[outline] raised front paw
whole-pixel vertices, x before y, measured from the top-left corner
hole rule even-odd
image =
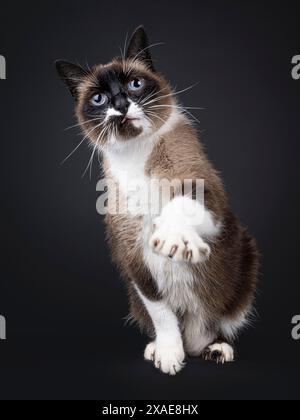
[[[145,360],[153,362],[155,367],[165,373],[173,376],[179,373],[184,367],[185,353],[181,342],[177,345],[163,346],[154,342],[148,345],[146,349],[144,354]]]
[[[201,263],[207,260],[211,254],[211,250],[208,244],[206,244],[193,227],[185,227],[171,226],[166,224],[161,226],[156,229],[150,240],[150,246],[153,251],[171,259],[177,262],[185,262],[195,264]]]

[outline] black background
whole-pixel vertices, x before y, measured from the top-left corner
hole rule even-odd
[[[53,1],[1,3],[0,52],[7,60],[7,81],[0,80],[1,154],[1,254],[0,313],[7,318],[7,341],[0,342],[0,399],[271,399],[300,398],[300,343],[291,339],[291,318],[300,313],[299,256],[299,105],[300,82],[291,78],[291,57],[300,53],[299,10],[294,2],[238,1],[101,1]],[[146,340],[135,328],[123,326],[127,313],[127,300],[119,276],[111,264],[105,243],[103,223],[95,208],[97,196],[95,185],[101,174],[95,160],[93,178],[80,178],[91,156],[87,146],[82,146],[64,166],[59,165],[80,140],[77,130],[63,131],[74,123],[72,99],[55,74],[53,60],[60,58],[91,64],[109,61],[124,44],[126,33],[141,23],[145,23],[152,42],[165,42],[164,46],[152,49],[157,65],[180,90],[199,81],[199,85],[179,98],[186,105],[206,108],[196,113],[201,122],[200,130],[209,155],[224,177],[234,210],[257,238],[263,258],[254,328],[243,333],[237,345],[238,355],[236,364],[220,367],[192,359],[181,374],[174,378],[163,376],[142,360]]]

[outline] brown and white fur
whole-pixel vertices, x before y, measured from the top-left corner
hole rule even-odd
[[[154,68],[150,55],[148,40],[144,30],[141,26],[135,32],[130,41],[127,54],[114,60],[109,64],[96,66],[88,70],[66,62],[57,62],[58,72],[67,84],[76,102],[76,114],[83,131],[94,147],[94,151],[101,150],[106,178],[116,181],[119,194],[118,203],[126,203],[130,198],[124,183],[124,172],[129,180],[140,180],[147,184],[153,179],[181,180],[182,184],[186,180],[205,180],[205,199],[204,204],[176,189],[159,214],[135,214],[127,212],[106,215],[107,236],[113,258],[127,284],[130,302],[131,318],[150,334],[152,340],[145,350],[145,359],[153,362],[156,368],[167,374],[175,375],[183,368],[186,356],[199,356],[219,362],[233,362],[234,353],[231,343],[241,328],[246,325],[253,303],[257,280],[258,254],[255,242],[231,212],[223,184],[217,172],[207,158],[198,139],[197,132],[178,104],[168,83]]]

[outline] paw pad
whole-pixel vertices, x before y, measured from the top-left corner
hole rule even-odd
[[[201,238],[194,229],[185,227],[180,228],[178,227],[171,227],[166,224],[162,224],[162,226],[157,229],[151,238],[149,244],[153,251],[162,255],[176,262],[185,262],[194,264],[203,263],[209,258],[211,251],[210,247]]]

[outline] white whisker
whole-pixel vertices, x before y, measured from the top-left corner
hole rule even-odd
[[[87,171],[90,166],[90,181],[92,178],[92,171],[94,155],[96,151],[99,137],[98,138],[96,142],[95,141],[95,146],[94,146],[92,154],[86,171]],[[84,176],[86,172],[83,174],[83,178]]]
[[[171,105],[155,105],[157,106],[148,107],[151,109],[160,109],[165,108],[178,109],[178,110],[186,113],[193,118],[196,122],[200,124],[200,122],[192,113],[187,110],[192,109],[201,109],[202,111],[202,108],[189,108],[181,106]]]
[[[67,131],[74,128],[79,127],[83,125],[85,125],[92,122],[97,121],[102,119],[98,117],[99,118],[97,118],[84,122],[68,127],[63,131]]]
[[[167,86],[157,92],[154,91],[154,92],[149,95],[140,102],[141,105],[145,105],[145,103],[151,99],[156,95],[158,95],[162,92],[168,88]]]
[[[94,156],[97,149],[98,148],[100,139],[102,139],[108,128],[108,126],[105,126],[100,133],[98,137],[92,152],[91,157],[87,166],[82,176],[83,179],[88,170],[90,167],[90,181],[92,177],[92,171]]]
[[[96,129],[100,127],[104,124],[102,123],[96,126],[85,135],[85,136],[72,152],[61,162],[61,166],[62,165],[76,152],[84,141],[88,139],[89,135]]]
[[[163,99],[164,99],[178,95],[182,93],[184,93],[190,90],[199,84],[197,83],[187,88],[177,92],[176,91],[171,93],[167,95],[161,96],[144,104],[144,106],[147,106],[153,103],[155,103]]]
[[[168,107],[181,109],[181,108],[189,110],[205,110],[205,108],[195,107],[188,107],[177,105],[166,105],[168,104],[164,105],[163,104],[161,105],[156,105],[148,107],[151,109],[156,108]]]
[[[123,49],[123,70],[125,75],[127,73],[126,62],[126,53],[127,47],[128,35],[129,35],[127,31],[125,41]]]
[[[168,122],[161,117],[155,113],[150,111],[147,111],[148,114],[151,115],[156,118],[163,122],[165,124]]]
[[[71,153],[61,162],[61,165],[65,165],[63,164],[75,153],[86,139],[84,137],[81,141]]]

